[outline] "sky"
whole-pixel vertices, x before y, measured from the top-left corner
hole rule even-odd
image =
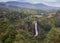
[[[60,0],[0,0],[0,2],[2,2],[13,1],[25,2],[28,2],[34,4],[39,3],[43,3],[50,6],[56,7],[60,7]]]

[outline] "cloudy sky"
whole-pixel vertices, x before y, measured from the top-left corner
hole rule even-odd
[[[50,6],[60,7],[60,0],[0,0],[0,2],[4,2],[11,1],[15,1],[26,2],[33,3],[34,4],[39,3],[43,3]]]

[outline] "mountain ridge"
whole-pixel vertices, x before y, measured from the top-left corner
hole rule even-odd
[[[6,2],[0,2],[0,5],[13,6],[21,7],[26,8],[36,9],[45,10],[51,10],[56,9],[56,10],[60,9],[60,7],[53,7],[46,5],[42,3],[34,4],[26,2],[21,2],[13,1],[10,1]]]

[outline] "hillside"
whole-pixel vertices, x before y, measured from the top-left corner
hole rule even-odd
[[[50,12],[51,11],[46,12],[48,11],[40,10],[32,9],[24,8],[13,6],[7,6],[3,4],[1,4],[0,7],[0,43],[60,43],[60,11],[56,11],[58,10],[54,11],[54,10]],[[38,32],[37,36],[34,35]],[[37,28],[37,32],[35,31]],[[35,24],[36,21],[37,24]]]
[[[25,8],[35,9],[46,10],[46,11],[49,10],[55,10],[53,9],[59,10],[60,8],[58,7],[54,7],[43,4],[44,3],[33,4],[26,2],[21,2],[13,1],[10,1],[6,2],[0,2],[0,4],[8,6],[15,6]]]

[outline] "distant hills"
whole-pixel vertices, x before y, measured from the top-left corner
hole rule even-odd
[[[58,7],[53,7],[43,4],[44,3],[33,4],[26,2],[20,2],[14,1],[10,1],[8,2],[0,2],[0,7],[1,5],[8,6],[13,6],[25,8],[37,9],[42,10],[60,10],[60,8]]]

